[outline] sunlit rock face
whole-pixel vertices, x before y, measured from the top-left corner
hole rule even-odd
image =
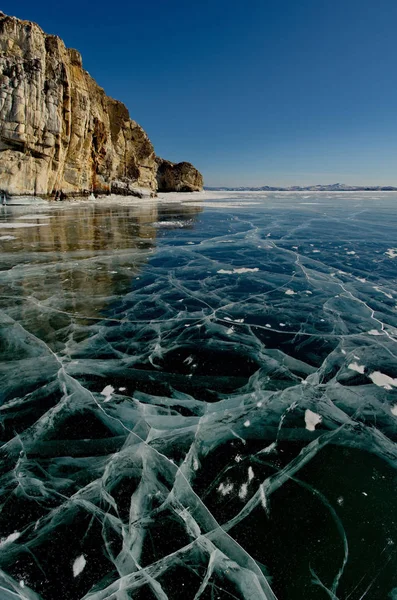
[[[173,191],[182,192],[190,192],[201,191],[203,188],[203,178],[200,172],[191,164],[186,162],[176,163],[176,164],[158,157],[156,158],[157,168],[157,176],[158,192],[169,192]]]
[[[120,102],[108,97],[83,68],[80,54],[75,50],[66,48],[62,40],[55,36],[45,34],[39,26],[33,23],[2,15],[0,21],[0,188],[11,194],[50,194],[55,189],[73,193],[85,190],[108,191],[113,180],[120,180],[128,183],[131,188],[140,187],[155,191],[157,187],[155,171],[155,156],[152,144],[143,129],[129,117],[128,109]]]

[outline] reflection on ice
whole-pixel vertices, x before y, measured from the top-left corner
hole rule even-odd
[[[0,229],[13,229],[24,228],[41,226],[45,226],[47,224],[45,223],[34,223],[26,222],[28,223],[16,222],[3,222],[1,223],[0,224]]]
[[[395,520],[397,449],[397,288],[392,249],[397,221],[394,196],[386,194],[373,204],[369,195],[312,195],[313,203],[302,205],[299,194],[205,194],[206,210],[201,211],[198,201],[104,204],[46,207],[45,214],[14,208],[1,216],[2,224],[20,223],[11,240],[0,236],[2,248],[0,277],[1,385],[0,587],[5,599],[90,600],[239,598],[257,600],[383,599],[397,597],[397,524]]]

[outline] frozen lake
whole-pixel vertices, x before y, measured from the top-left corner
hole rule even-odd
[[[0,369],[1,469],[0,492],[0,596],[2,600],[143,600],[160,599],[397,600],[397,193],[260,193],[208,192],[194,195],[167,195],[165,199],[0,207]]]

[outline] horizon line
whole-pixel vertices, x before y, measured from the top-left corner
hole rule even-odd
[[[397,185],[385,184],[346,184],[337,182],[339,183],[323,184],[319,183],[317,184],[297,185],[299,184],[284,185],[273,185],[269,184],[253,185],[248,184],[244,185],[204,185],[204,188],[258,188],[256,189],[264,188],[285,189],[289,189],[294,188],[303,189],[319,187],[335,187],[337,186],[349,188],[392,188],[397,190]]]

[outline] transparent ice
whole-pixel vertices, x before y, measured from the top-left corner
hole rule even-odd
[[[397,194],[241,194],[202,194],[174,202],[145,201],[2,208],[0,216],[0,395],[1,442],[0,519],[0,600],[118,600],[141,599],[354,600],[397,599]]]

